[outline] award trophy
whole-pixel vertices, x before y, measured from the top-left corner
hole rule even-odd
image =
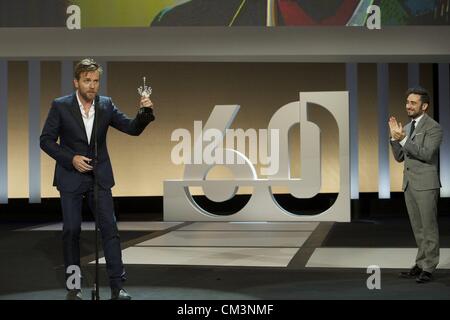
[[[146,85],[146,77],[143,77],[143,86],[142,86],[138,88],[138,93],[142,96],[140,97],[144,97],[148,98],[151,94],[152,92],[152,88]]]

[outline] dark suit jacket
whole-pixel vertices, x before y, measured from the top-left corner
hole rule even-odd
[[[79,187],[83,179],[83,175],[73,167],[72,160],[75,155],[82,155],[94,159],[94,129],[92,132],[91,141],[89,145],[75,92],[71,95],[58,98],[53,101],[40,138],[40,145],[43,151],[56,160],[56,166],[53,184],[62,192],[73,192]],[[154,120],[153,110],[149,108],[141,108],[135,119],[130,119],[115,106],[109,97],[100,96],[97,101],[100,102],[95,105],[95,117],[98,117],[98,137],[97,141],[98,149],[98,164],[95,170],[99,185],[106,189],[113,187],[115,182],[106,143],[106,138],[109,125],[125,133],[136,136],[140,134],[150,122]],[[60,138],[59,144],[56,142]]]

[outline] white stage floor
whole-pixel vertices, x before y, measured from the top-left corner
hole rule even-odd
[[[266,248],[224,247],[131,247],[122,251],[123,260],[125,264],[132,264],[175,265],[218,266],[242,266],[265,267],[286,267],[299,248]],[[98,263],[105,263],[104,257]]]
[[[287,267],[292,260],[318,226],[319,222],[296,222],[292,223],[280,222],[259,223],[241,222],[197,222],[181,226],[181,222],[137,222],[118,222],[118,228],[122,231],[164,231],[162,234],[124,248],[122,253],[124,264],[150,265],[240,266],[263,267]],[[410,268],[414,262],[417,248],[395,248],[319,247],[307,248],[313,252],[307,259],[305,268],[365,268],[375,264],[381,268]],[[22,229],[17,231],[62,231],[62,223],[48,225]],[[441,257],[438,269],[450,269],[450,248],[441,248]],[[94,223],[85,221],[82,225],[82,230],[94,231]],[[100,263],[105,263],[104,259],[100,259]]]
[[[411,268],[414,263],[417,252],[417,248],[316,248],[313,254],[305,267],[328,268],[366,268],[371,265],[376,265],[382,268]],[[450,269],[450,248],[441,248],[440,253],[440,263],[437,269]]]
[[[181,222],[171,222],[149,221],[125,221],[123,222],[117,222],[118,229],[124,231],[161,231],[182,224]],[[15,231],[62,231],[62,223],[56,223],[54,224],[46,225],[29,228],[19,229]],[[82,230],[89,231],[94,231],[95,227],[95,222],[83,222],[81,228]]]
[[[299,248],[309,236],[312,232],[294,231],[233,231],[173,231],[153,239],[138,244],[138,246],[153,246],[202,247],[290,247]]]

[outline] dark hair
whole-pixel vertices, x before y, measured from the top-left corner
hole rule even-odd
[[[407,97],[411,94],[415,94],[420,96],[422,103],[430,104],[430,96],[427,90],[419,86],[417,87],[413,87],[408,89],[406,93],[406,97]]]
[[[102,74],[103,70],[101,66],[92,59],[90,58],[86,58],[77,63],[75,67],[74,74],[74,78],[78,80],[80,79],[80,77],[81,73],[88,72],[99,71],[100,75]]]

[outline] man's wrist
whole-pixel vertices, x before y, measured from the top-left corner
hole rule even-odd
[[[399,140],[400,145],[403,147],[405,144],[407,140],[407,139],[406,135],[402,140]]]

